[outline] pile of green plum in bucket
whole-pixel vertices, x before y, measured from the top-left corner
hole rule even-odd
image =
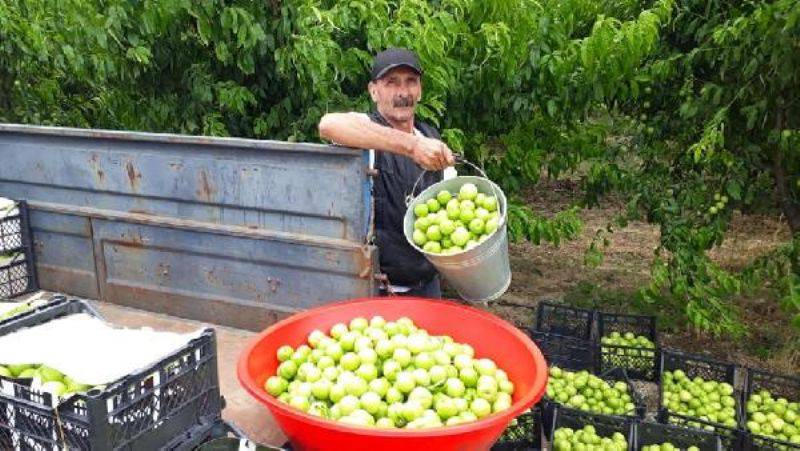
[[[511,282],[511,272],[508,254],[507,216],[508,212],[507,200],[501,188],[484,176],[459,176],[441,181],[430,186],[412,199],[407,199],[408,207],[404,215],[403,224],[404,235],[411,246],[419,250],[463,300],[492,302],[507,290]]]
[[[415,217],[412,239],[414,243],[428,253],[449,255],[458,253],[471,249],[491,236],[499,227],[501,218],[498,208],[498,200],[494,195],[480,192],[474,183],[464,183],[456,194],[444,189],[440,190],[435,197],[415,205],[413,210]]]
[[[362,317],[352,319],[349,324],[337,323],[331,327],[329,335],[320,330],[314,330],[308,336],[308,341],[294,349],[286,344],[277,350],[279,365],[276,373],[266,380],[264,389],[279,400],[305,413],[351,425],[370,427],[415,429],[456,425],[474,421],[511,407],[514,386],[505,372],[489,359],[476,357],[472,346],[455,342],[450,336],[435,336],[416,326],[410,318],[404,317],[390,321],[376,315],[369,320]]]

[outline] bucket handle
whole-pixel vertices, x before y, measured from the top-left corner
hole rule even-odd
[[[469,161],[457,154],[453,156],[456,163],[459,163],[468,165],[477,170],[482,177],[489,180],[488,176],[483,169]],[[414,196],[418,185],[424,175],[429,170],[424,170],[417,179],[414,184],[412,188],[411,194],[406,196],[406,206],[408,207],[416,196]],[[499,200],[500,196],[497,190],[496,186],[492,181],[492,189],[495,195],[495,199]],[[501,219],[502,217],[504,212],[501,210]],[[500,205],[498,201],[498,208],[500,208]]]

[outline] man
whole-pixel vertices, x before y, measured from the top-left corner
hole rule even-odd
[[[435,268],[421,253],[408,244],[403,232],[403,220],[406,209],[406,196],[417,194],[443,178],[443,169],[453,165],[453,154],[433,127],[415,118],[415,109],[422,96],[421,77],[423,73],[416,55],[409,50],[393,48],[379,53],[375,57],[368,89],[376,108],[372,113],[330,113],[323,116],[319,124],[320,136],[340,145],[362,149],[372,149],[371,158],[378,175],[374,185],[375,213],[375,240],[379,250],[381,271],[387,275],[388,283],[383,289],[384,293],[434,297],[441,297],[440,281]],[[414,184],[422,176],[415,190]]]

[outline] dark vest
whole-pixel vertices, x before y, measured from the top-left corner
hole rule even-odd
[[[403,221],[406,210],[406,196],[410,194],[415,196],[428,187],[442,180],[443,176],[442,171],[426,171],[412,194],[413,186],[424,170],[408,157],[375,149],[375,167],[378,171],[378,175],[374,182],[373,189],[375,204],[375,243],[378,247],[380,267],[392,284],[417,287],[428,282],[437,274],[436,270],[423,254],[412,247],[407,241],[403,232]],[[439,132],[429,125],[415,119],[415,126],[425,137],[440,139]],[[369,116],[375,122],[385,126],[391,126],[378,112],[372,112]]]

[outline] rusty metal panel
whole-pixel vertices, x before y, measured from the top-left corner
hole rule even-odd
[[[99,299],[99,292],[93,253],[85,251],[93,248],[91,223],[90,218],[72,215],[62,215],[35,210],[31,210],[32,236],[37,259],[37,267],[39,280],[46,283],[42,288],[58,292],[67,292],[74,295],[94,299]]]
[[[31,220],[37,252],[41,287],[196,319],[256,329],[285,314],[333,300],[373,294],[376,288],[373,276],[376,265],[376,250],[366,244],[370,229],[370,182],[363,152],[329,146],[253,140],[71,129],[0,124],[0,194],[28,201],[33,211]]]
[[[365,233],[363,200],[359,198],[366,178],[362,155],[351,150],[317,145],[216,138],[200,138],[135,133],[94,131],[87,136],[78,130],[64,129],[63,135],[52,134],[58,129],[0,125],[0,156],[4,183],[13,182],[18,190],[36,200],[59,204],[86,206],[117,211],[135,212],[197,220],[217,224],[238,225],[360,241]]]

